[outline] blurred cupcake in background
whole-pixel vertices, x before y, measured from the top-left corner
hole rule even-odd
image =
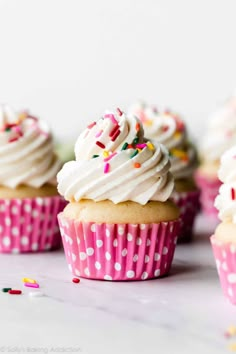
[[[57,248],[60,244],[60,236],[57,221],[57,214],[62,210],[65,205],[64,201],[58,194],[56,186],[56,175],[61,166],[61,162],[54,152],[54,148],[52,136],[47,125],[44,121],[38,119],[26,111],[14,112],[8,105],[1,105],[0,108],[0,252],[7,253],[35,252]]]
[[[225,151],[236,144],[236,97],[234,96],[228,100],[210,117],[204,138],[199,143],[199,147],[200,165],[196,173],[196,181],[201,191],[201,200],[202,208],[205,214],[217,218],[217,211],[214,205],[214,201],[218,192],[221,182],[217,175],[220,163],[220,158]]]
[[[58,174],[58,190],[69,203],[62,213],[58,215],[65,253],[70,271],[75,275],[92,279],[113,280],[142,280],[159,277],[169,273],[177,240],[179,228],[179,211],[176,205],[169,199],[174,187],[174,181],[170,171],[170,163],[167,149],[157,142],[152,143],[144,139],[142,123],[135,117],[128,117],[118,109],[117,112],[107,112],[96,122],[92,122],[79,136],[75,145],[75,161],[67,162]]]
[[[224,294],[233,304],[236,304],[236,146],[235,146],[223,154],[221,161],[221,165],[219,171],[219,178],[223,184],[221,186],[215,201],[215,206],[219,211],[219,218],[221,222],[217,227],[214,234],[211,238],[211,241],[220,280]]]
[[[179,242],[189,242],[192,238],[192,232],[195,218],[200,209],[199,198],[200,194],[198,189],[195,184],[193,176],[198,164],[196,149],[190,141],[186,128],[186,126],[182,119],[176,114],[170,111],[164,111],[160,112],[154,107],[141,102],[131,107],[129,113],[138,117],[142,122],[144,127],[145,137],[154,141],[164,144],[169,151],[171,166],[170,172],[171,171],[175,180],[175,189],[172,194],[172,198],[179,207],[181,212],[181,227],[179,239]]]

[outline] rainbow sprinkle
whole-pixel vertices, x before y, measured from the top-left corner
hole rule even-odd
[[[93,122],[86,127],[89,129],[90,129],[97,124],[95,123],[97,122]]]
[[[110,119],[113,123],[114,124],[118,124],[117,120],[115,118],[114,114],[106,114],[105,113],[104,118],[106,118]]]
[[[115,152],[113,153],[109,156],[104,159],[104,162],[106,162],[112,159],[117,153],[118,152]]]
[[[231,188],[231,199],[234,200],[235,200],[235,192],[234,188]]]
[[[155,149],[153,144],[150,142],[149,143],[148,141],[147,146],[149,149],[150,150],[154,150]]]
[[[104,173],[108,173],[110,168],[110,164],[108,163],[107,162],[104,166]]]
[[[101,130],[94,136],[97,138],[101,136],[103,132],[103,130]]]
[[[131,157],[131,159],[136,156],[139,152],[137,149],[131,154],[130,159]]]
[[[122,116],[123,112],[118,108],[117,109],[118,115],[121,116]]]
[[[141,164],[137,162],[138,163],[134,163],[134,168],[140,168],[141,166]]]
[[[104,149],[105,147],[105,145],[99,141],[96,141],[96,145],[99,146],[99,147]]]
[[[129,143],[125,142],[122,147],[121,150],[122,152],[122,150],[126,150],[128,146],[128,144]]]

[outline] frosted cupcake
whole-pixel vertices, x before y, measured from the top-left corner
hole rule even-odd
[[[201,162],[200,166],[196,174],[196,180],[198,185],[201,189],[201,202],[203,210],[207,215],[212,215],[213,217],[217,217],[217,211],[214,206],[214,201],[219,189],[221,183],[217,175],[220,163],[220,158],[225,151],[236,144],[236,97],[232,97],[216,112],[210,117],[205,138],[200,142],[199,147]]]
[[[172,198],[179,207],[181,212],[181,227],[179,239],[180,242],[187,242],[191,240],[194,221],[200,207],[199,199],[200,195],[199,191],[195,184],[193,176],[197,166],[197,157],[196,150],[189,141],[185,124],[179,116],[169,111],[158,112],[155,107],[149,106],[144,103],[139,103],[131,108],[131,112],[137,116],[143,122],[145,137],[161,143],[165,145],[169,151],[170,156],[171,168],[170,170],[175,178],[175,190],[172,194]]]
[[[75,145],[75,154],[76,160],[66,163],[58,175],[58,191],[69,203],[62,213],[58,216],[66,256],[69,267],[74,275],[94,279],[117,280],[143,280],[168,274],[171,266],[178,234],[179,214],[178,208],[168,199],[173,190],[174,184],[173,178],[169,170],[170,166],[167,149],[158,143],[153,144],[144,140],[142,123],[135,117],[128,117],[119,110],[115,113],[106,113],[96,122],[91,123],[79,137]]]
[[[216,261],[218,272],[223,290],[225,295],[232,303],[236,304],[236,145],[223,154],[219,171],[219,178],[223,183],[219,189],[219,193],[215,201],[215,206],[219,211],[219,218],[221,222],[217,227],[215,233],[211,238],[212,245]]]
[[[52,137],[46,123],[32,116],[27,112],[23,112],[15,113],[7,104],[0,106],[0,252],[5,253],[33,252],[57,248],[60,244],[60,235],[57,220],[57,214],[65,207],[65,202],[58,194],[56,186],[56,175],[61,166],[61,163],[53,151],[53,144]]]

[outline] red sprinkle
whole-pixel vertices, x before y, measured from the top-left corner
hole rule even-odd
[[[120,132],[120,130],[117,130],[113,136],[111,137],[111,141],[115,141],[118,136],[119,136]]]
[[[117,107],[117,111],[120,117],[121,115],[122,117],[123,112],[118,108]]]
[[[234,200],[235,200],[235,192],[234,188],[231,188],[231,199]]]
[[[136,131],[139,131],[140,129],[140,124],[138,123],[136,123]]]
[[[166,125],[165,124],[162,128],[163,133],[164,132],[168,131],[169,127]]]
[[[78,278],[74,278],[73,277],[72,282],[76,283],[80,283],[80,279]]]
[[[89,129],[90,129],[97,124],[95,123],[97,122],[93,122],[86,127]]]
[[[128,148],[134,148],[132,144],[128,144]]]
[[[22,294],[22,291],[21,290],[17,290],[11,289],[13,290],[9,290],[8,293],[11,294],[16,294],[17,295]]]
[[[105,147],[105,145],[99,141],[96,141],[96,145],[104,149]]]
[[[108,164],[107,162],[104,166],[104,173],[108,173],[110,168],[109,162]]]
[[[111,131],[109,135],[109,137],[112,137],[116,132],[119,128],[119,125],[115,125],[115,126]]]

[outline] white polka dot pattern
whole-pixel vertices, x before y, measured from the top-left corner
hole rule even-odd
[[[0,199],[0,253],[11,253],[34,252],[48,250],[59,247],[61,243],[61,239],[57,217],[58,213],[64,209],[66,203],[59,195],[54,197],[50,197],[26,199],[14,199],[8,200]]]
[[[105,280],[144,280],[161,276],[169,272],[173,257],[176,244],[174,241],[178,233],[179,225],[179,221],[173,221],[168,223],[131,225],[133,224],[115,224],[74,223],[73,220],[65,219],[63,214],[59,214],[59,221],[64,249],[68,264],[72,266],[72,272],[75,276],[78,270],[81,277]],[[78,237],[80,242],[74,242]],[[72,254],[78,256],[73,258]],[[70,238],[73,242],[69,242]]]

